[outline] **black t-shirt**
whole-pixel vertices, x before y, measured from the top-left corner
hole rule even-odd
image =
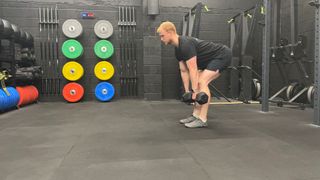
[[[211,42],[210,41],[200,40],[196,38],[187,36],[179,36],[179,46],[175,48],[175,54],[178,61],[182,61],[180,60],[186,61],[195,56],[197,56],[197,66],[200,68],[205,68],[210,61],[214,59],[218,59],[223,55],[223,51],[226,47],[224,45]]]

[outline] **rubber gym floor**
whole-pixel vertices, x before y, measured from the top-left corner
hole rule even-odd
[[[60,103],[39,103],[0,115],[0,180],[104,180],[108,179],[117,180],[192,180],[298,180],[313,180],[320,179],[320,128],[311,125],[313,116],[312,109],[301,110],[292,108],[282,108],[270,106],[270,113],[261,113],[259,104],[251,105],[211,105],[209,115],[209,127],[201,129],[188,129],[177,122],[191,113],[191,107],[174,100],[154,102],[139,100],[117,100],[111,103],[85,102],[76,104]]]

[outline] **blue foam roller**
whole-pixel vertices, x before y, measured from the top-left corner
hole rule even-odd
[[[5,109],[4,105],[5,107],[7,99],[6,96],[4,94],[3,90],[1,88],[0,91],[0,111],[4,110]]]

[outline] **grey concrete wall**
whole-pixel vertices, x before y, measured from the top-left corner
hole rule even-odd
[[[161,47],[160,40],[158,37],[154,36],[144,36],[143,44],[144,44],[143,56],[144,80],[144,98],[148,100],[160,100],[163,98],[162,95],[162,73],[161,64],[162,66],[161,57]]]

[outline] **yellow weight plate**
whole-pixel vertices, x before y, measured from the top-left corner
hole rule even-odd
[[[98,63],[97,63],[94,69],[95,76],[99,79],[102,80],[107,80],[111,78],[114,74],[114,68],[112,64],[106,61],[102,61]]]
[[[65,78],[70,81],[76,81],[80,79],[83,75],[84,74],[84,70],[81,64],[78,63],[74,61],[71,61],[67,63],[63,66],[62,73]]]

